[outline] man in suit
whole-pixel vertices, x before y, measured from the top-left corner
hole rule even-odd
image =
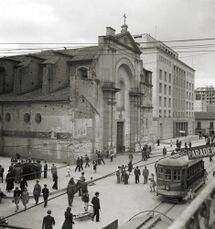
[[[47,207],[47,205],[49,194],[49,189],[48,189],[46,184],[44,184],[44,189],[43,187],[42,191],[44,202],[44,207]]]
[[[43,218],[42,229],[53,229],[53,225],[55,225],[55,221],[54,217],[51,216],[51,210],[48,210],[47,213],[48,215]]]
[[[95,215],[96,217],[96,222],[99,222],[99,215],[100,205],[100,201],[98,197],[99,196],[99,192],[95,192],[95,196],[93,197],[91,202],[93,205],[93,209],[94,211],[92,216],[92,220],[93,222]]]

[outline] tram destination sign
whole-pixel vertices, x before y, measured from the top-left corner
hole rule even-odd
[[[189,160],[200,158],[208,157],[213,156],[215,156],[215,143],[210,144],[204,145],[203,145],[190,148],[186,150]]]

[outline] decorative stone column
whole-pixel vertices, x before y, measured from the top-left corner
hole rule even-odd
[[[143,94],[140,90],[139,88],[132,88],[129,93],[130,101],[130,149],[133,153],[134,152],[136,148],[135,146],[139,143],[140,137],[140,132],[141,114],[141,102]]]

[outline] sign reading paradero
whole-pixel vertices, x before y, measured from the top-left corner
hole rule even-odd
[[[186,150],[186,152],[188,156],[189,160],[200,158],[208,157],[213,156],[215,156],[215,143],[210,144],[204,145],[203,145],[190,148]]]

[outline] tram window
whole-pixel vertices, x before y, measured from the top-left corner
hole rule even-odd
[[[163,176],[163,172],[164,172],[163,168],[158,168],[158,178],[162,178]]]
[[[180,170],[173,170],[173,179],[176,180],[180,180]]]
[[[171,180],[171,169],[165,169],[165,179],[167,180]]]

